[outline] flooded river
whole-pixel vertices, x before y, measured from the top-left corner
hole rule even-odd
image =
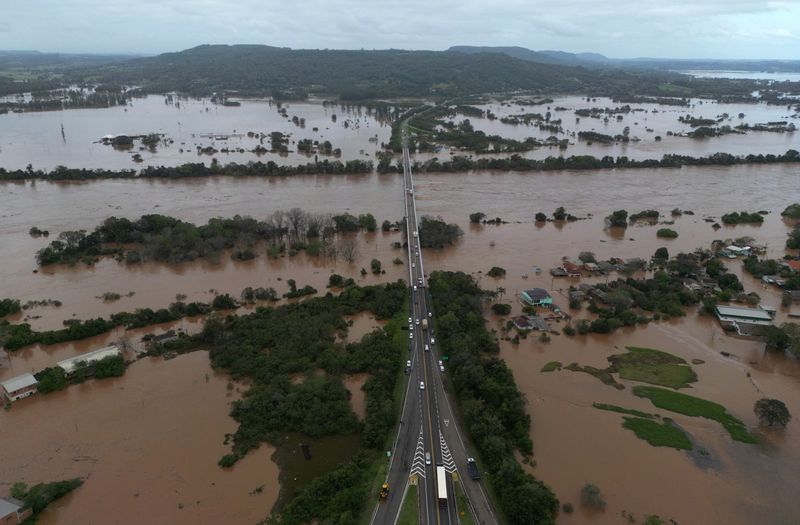
[[[0,412],[0,478],[3,492],[16,480],[32,483],[78,477],[87,479],[82,487],[50,507],[38,520],[41,525],[168,523],[174,524],[223,523],[250,525],[267,516],[278,495],[277,466],[270,459],[273,448],[263,445],[229,470],[220,469],[215,462],[230,449],[223,442],[224,434],[236,430],[236,424],[228,415],[230,402],[238,397],[237,388],[229,389],[229,378],[212,372],[206,352],[195,352],[167,361],[149,358],[132,364],[122,378],[87,382],[47,396],[38,396],[18,402],[11,410]]]
[[[609,336],[574,337],[554,335],[548,344],[531,337],[516,345],[503,341],[502,352],[528,400],[537,465],[532,471],[553,487],[562,501],[578,503],[581,485],[596,482],[609,503],[604,514],[561,516],[558,523],[621,523],[621,513],[656,514],[679,522],[748,525],[752,523],[795,524],[800,513],[795,495],[800,488],[800,418],[796,417],[783,434],[763,433],[761,445],[734,444],[717,424],[699,418],[673,417],[709,455],[705,458],[648,445],[621,427],[621,416],[591,408],[594,401],[659,412],[646,401],[609,387],[587,375],[565,371],[540,374],[541,365],[553,360],[605,367],[606,357],[628,345],[651,346],[706,363],[694,366],[699,378],[691,393],[721,403],[750,427],[757,426],[752,406],[760,396],[782,399],[793,414],[800,414],[798,362],[763,354],[762,343],[725,336],[716,322],[691,310],[686,318],[623,330]],[[228,380],[211,372],[206,354],[199,352],[168,361],[146,359],[135,363],[122,379],[87,383],[53,395],[27,399],[0,415],[0,480],[5,483],[88,476],[86,485],[48,511],[41,523],[112,523],[132,523],[134,515],[165,523],[252,523],[265,516],[277,497],[277,469],[265,445],[226,472],[215,465],[226,449],[222,436],[236,427],[227,409],[236,392],[227,390]],[[502,288],[517,314],[516,292],[539,285],[552,291],[556,303],[566,307],[565,291],[571,282],[549,277],[547,269],[588,250],[599,257],[649,258],[658,247],[667,246],[671,254],[709,246],[712,240],[748,236],[767,246],[770,257],[780,257],[791,225],[780,218],[780,211],[798,198],[798,170],[792,165],[532,173],[422,174],[415,179],[419,214],[438,215],[461,226],[465,235],[453,248],[425,252],[426,270],[462,270],[478,276],[484,289]],[[255,260],[237,263],[224,254],[218,260],[172,265],[149,263],[130,267],[106,258],[94,266],[49,267],[35,273],[34,254],[50,240],[28,235],[31,225],[51,231],[50,241],[64,229],[92,229],[108,216],[135,218],[146,213],[161,213],[198,223],[217,216],[249,215],[261,219],[278,210],[300,207],[311,212],[373,213],[379,221],[401,219],[403,212],[401,176],[362,175],[251,179],[214,178],[173,181],[130,180],[77,183],[24,183],[0,185],[0,296],[27,300],[59,299],[64,306],[32,308],[10,320],[26,320],[39,329],[60,327],[63,319],[96,317],[139,307],[165,307],[182,293],[190,300],[209,301],[215,292],[238,295],[245,286],[270,286],[284,294],[289,277],[324,292],[332,271],[366,284],[406,278],[406,268],[391,261],[404,255],[389,244],[402,239],[399,233],[359,234],[359,254],[354,263],[300,255],[271,260],[261,251]],[[61,359],[117,340],[122,331],[78,343],[28,348],[0,360],[0,379],[48,366]],[[657,225],[632,226],[623,232],[605,230],[603,217],[620,207],[632,212],[656,208],[667,221],[674,207],[696,213],[675,218],[676,240],[656,239]],[[716,233],[704,218],[742,209],[770,211],[762,225],[725,227]],[[779,307],[780,293],[741,273],[740,261],[725,262],[764,303]],[[558,206],[583,219],[569,224],[533,224],[535,212],[551,213]],[[363,376],[347,378],[356,411],[363,416]],[[510,222],[499,226],[468,225],[468,214],[478,211]],[[376,326],[365,316],[354,319],[349,341]],[[373,257],[381,261],[387,274],[360,276]],[[482,275],[495,264],[508,270],[507,278],[495,279]],[[189,319],[161,328],[199,329],[201,320]],[[110,304],[98,298],[105,292],[134,293]],[[137,340],[147,330],[127,334]]]

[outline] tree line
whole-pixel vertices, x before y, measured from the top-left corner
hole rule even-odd
[[[354,239],[345,239],[336,244],[331,240],[337,234],[377,230],[377,219],[370,213],[355,216],[348,213],[336,214],[310,213],[297,207],[286,211],[277,211],[260,221],[250,217],[237,215],[231,218],[212,218],[204,225],[199,226],[173,217],[156,214],[145,215],[135,220],[110,216],[90,234],[83,230],[62,232],[36,255],[37,263],[42,266],[59,263],[73,264],[80,261],[91,263],[101,256],[115,256],[118,260],[133,263],[151,260],[163,262],[178,263],[217,255],[225,250],[233,250],[232,257],[242,260],[255,258],[257,244],[265,242],[268,246],[268,255],[277,257],[288,249],[290,256],[303,250],[312,255],[324,254],[334,258],[340,255],[350,262],[356,258],[356,247],[346,243]]]
[[[552,524],[558,507],[558,499],[546,485],[525,472],[516,460],[516,452],[528,458],[533,454],[533,444],[528,433],[532,418],[526,413],[524,396],[517,387],[511,371],[503,360],[496,357],[499,348],[496,340],[486,328],[482,310],[485,294],[477,285],[472,277],[461,272],[437,272],[432,273],[429,280],[434,309],[437,313],[436,330],[442,354],[448,356],[449,372],[467,431],[478,449],[485,470],[498,500],[498,505],[510,525]]]

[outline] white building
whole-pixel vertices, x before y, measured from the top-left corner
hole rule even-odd
[[[121,355],[120,349],[115,345],[110,345],[110,346],[89,352],[64,360],[58,362],[57,366],[63,369],[67,377],[70,377],[76,370],[78,363],[84,362],[88,365],[109,356],[117,356]]]
[[[38,391],[37,388],[38,382],[31,373],[26,373],[19,376],[12,378],[1,383],[2,393],[9,402],[13,402],[32,395]]]

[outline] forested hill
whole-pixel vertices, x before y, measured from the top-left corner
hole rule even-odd
[[[256,45],[205,45],[183,51],[107,65],[89,72],[89,79],[115,84],[121,83],[142,85],[147,92],[175,91],[197,95],[206,95],[218,91],[234,91],[252,95],[281,93],[286,96],[310,93],[336,96],[351,100],[390,97],[444,96],[517,90],[541,90],[545,92],[576,92],[604,94],[653,91],[658,84],[683,77],[669,73],[608,72],[586,68],[526,61],[499,53],[465,53],[446,51],[414,51],[392,50],[364,51],[334,50],[298,50]]]

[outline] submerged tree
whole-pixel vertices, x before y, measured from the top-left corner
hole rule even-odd
[[[781,401],[776,399],[762,398],[755,402],[754,411],[758,417],[761,424],[766,426],[784,428],[792,418],[785,404]]]

